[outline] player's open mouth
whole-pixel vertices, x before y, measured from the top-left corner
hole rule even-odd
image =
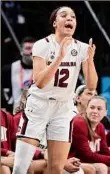
[[[67,24],[66,23],[65,28],[69,29],[73,29],[73,26],[71,24]]]

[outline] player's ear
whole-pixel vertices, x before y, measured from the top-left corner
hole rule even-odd
[[[76,102],[80,104],[80,96],[77,96],[76,98]]]
[[[55,29],[56,25],[56,21],[53,22],[53,26]]]

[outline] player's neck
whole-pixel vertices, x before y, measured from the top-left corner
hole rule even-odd
[[[58,33],[55,34],[55,39],[58,44],[60,45],[61,41],[67,36],[63,35],[62,35]]]
[[[95,131],[98,124],[99,123],[94,124],[96,123],[91,123],[91,127],[93,131]]]

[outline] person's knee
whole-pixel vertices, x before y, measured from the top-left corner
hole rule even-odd
[[[107,173],[108,172],[108,168],[105,164],[101,163],[100,164],[100,170],[103,174],[104,172]]]
[[[84,169],[84,173],[87,174],[96,174],[96,171],[94,167],[88,167]]]
[[[100,173],[101,174],[108,174],[108,168],[105,164],[101,163],[95,163],[95,165],[96,171]]]
[[[91,165],[92,166],[87,167],[87,169],[85,173],[90,174],[96,174],[96,172],[95,167]]]
[[[89,165],[86,165],[82,166],[84,165],[81,166],[85,174],[96,174],[96,170],[94,166],[90,164],[91,165],[87,164]]]

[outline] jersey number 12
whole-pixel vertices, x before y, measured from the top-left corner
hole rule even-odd
[[[69,85],[67,84],[69,83],[65,82],[69,77],[69,70],[67,69],[62,69],[60,70],[58,69],[55,74],[55,77],[54,86],[61,87],[67,88],[66,87]],[[58,77],[61,75],[63,75],[63,77]]]

